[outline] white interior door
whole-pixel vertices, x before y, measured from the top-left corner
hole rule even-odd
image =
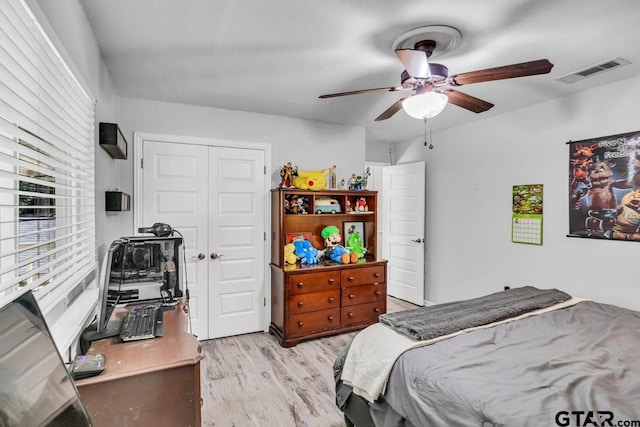
[[[207,203],[208,191],[208,147],[201,145],[190,145],[144,140],[143,149],[142,187],[139,196],[141,200],[141,224],[149,226],[157,222],[167,223],[180,232],[184,237],[183,248],[186,260],[186,274],[181,275],[182,289],[185,289],[185,278],[189,289],[190,299],[189,307],[192,332],[201,339],[208,338],[208,246],[208,207]]]
[[[265,330],[266,254],[265,232],[267,223],[265,201],[266,184],[265,165],[266,152],[259,149],[232,148],[185,143],[181,137],[172,142],[168,136],[160,142],[150,138],[141,138],[141,157],[144,161],[138,191],[139,223],[151,225],[156,222],[168,223],[183,235],[186,261],[186,273],[181,280],[187,280],[190,297],[190,318],[192,331],[200,340]]]
[[[383,181],[383,209],[384,237],[383,258],[388,259],[388,272],[387,291],[389,295],[420,305],[424,305],[424,264],[425,244],[424,240],[425,216],[425,162],[412,163],[385,167]]]
[[[265,196],[263,191],[264,179],[264,153],[260,151],[217,147],[210,149],[209,156],[210,173],[209,178],[209,211],[210,253],[209,330],[209,337],[214,338],[256,331],[263,329],[265,314],[265,255],[264,250],[266,238],[265,221]]]

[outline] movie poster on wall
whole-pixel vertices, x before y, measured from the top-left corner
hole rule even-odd
[[[569,195],[570,237],[584,237],[604,239],[640,241],[640,131],[577,141],[568,143],[570,148],[569,169]]]

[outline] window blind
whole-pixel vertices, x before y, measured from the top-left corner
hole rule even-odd
[[[0,306],[29,290],[33,290],[49,323],[54,323],[88,284],[96,273],[94,129],[94,100],[83,88],[23,0],[2,0],[0,4]]]

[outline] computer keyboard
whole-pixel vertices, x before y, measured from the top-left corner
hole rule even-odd
[[[136,307],[126,315],[122,323],[121,331],[119,336],[122,341],[130,341],[147,339],[162,335],[162,318],[163,311],[157,306]]]

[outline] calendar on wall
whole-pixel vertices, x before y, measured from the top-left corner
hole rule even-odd
[[[538,245],[542,245],[543,219],[543,184],[529,184],[527,185],[517,185],[513,186],[512,197],[512,242]]]

